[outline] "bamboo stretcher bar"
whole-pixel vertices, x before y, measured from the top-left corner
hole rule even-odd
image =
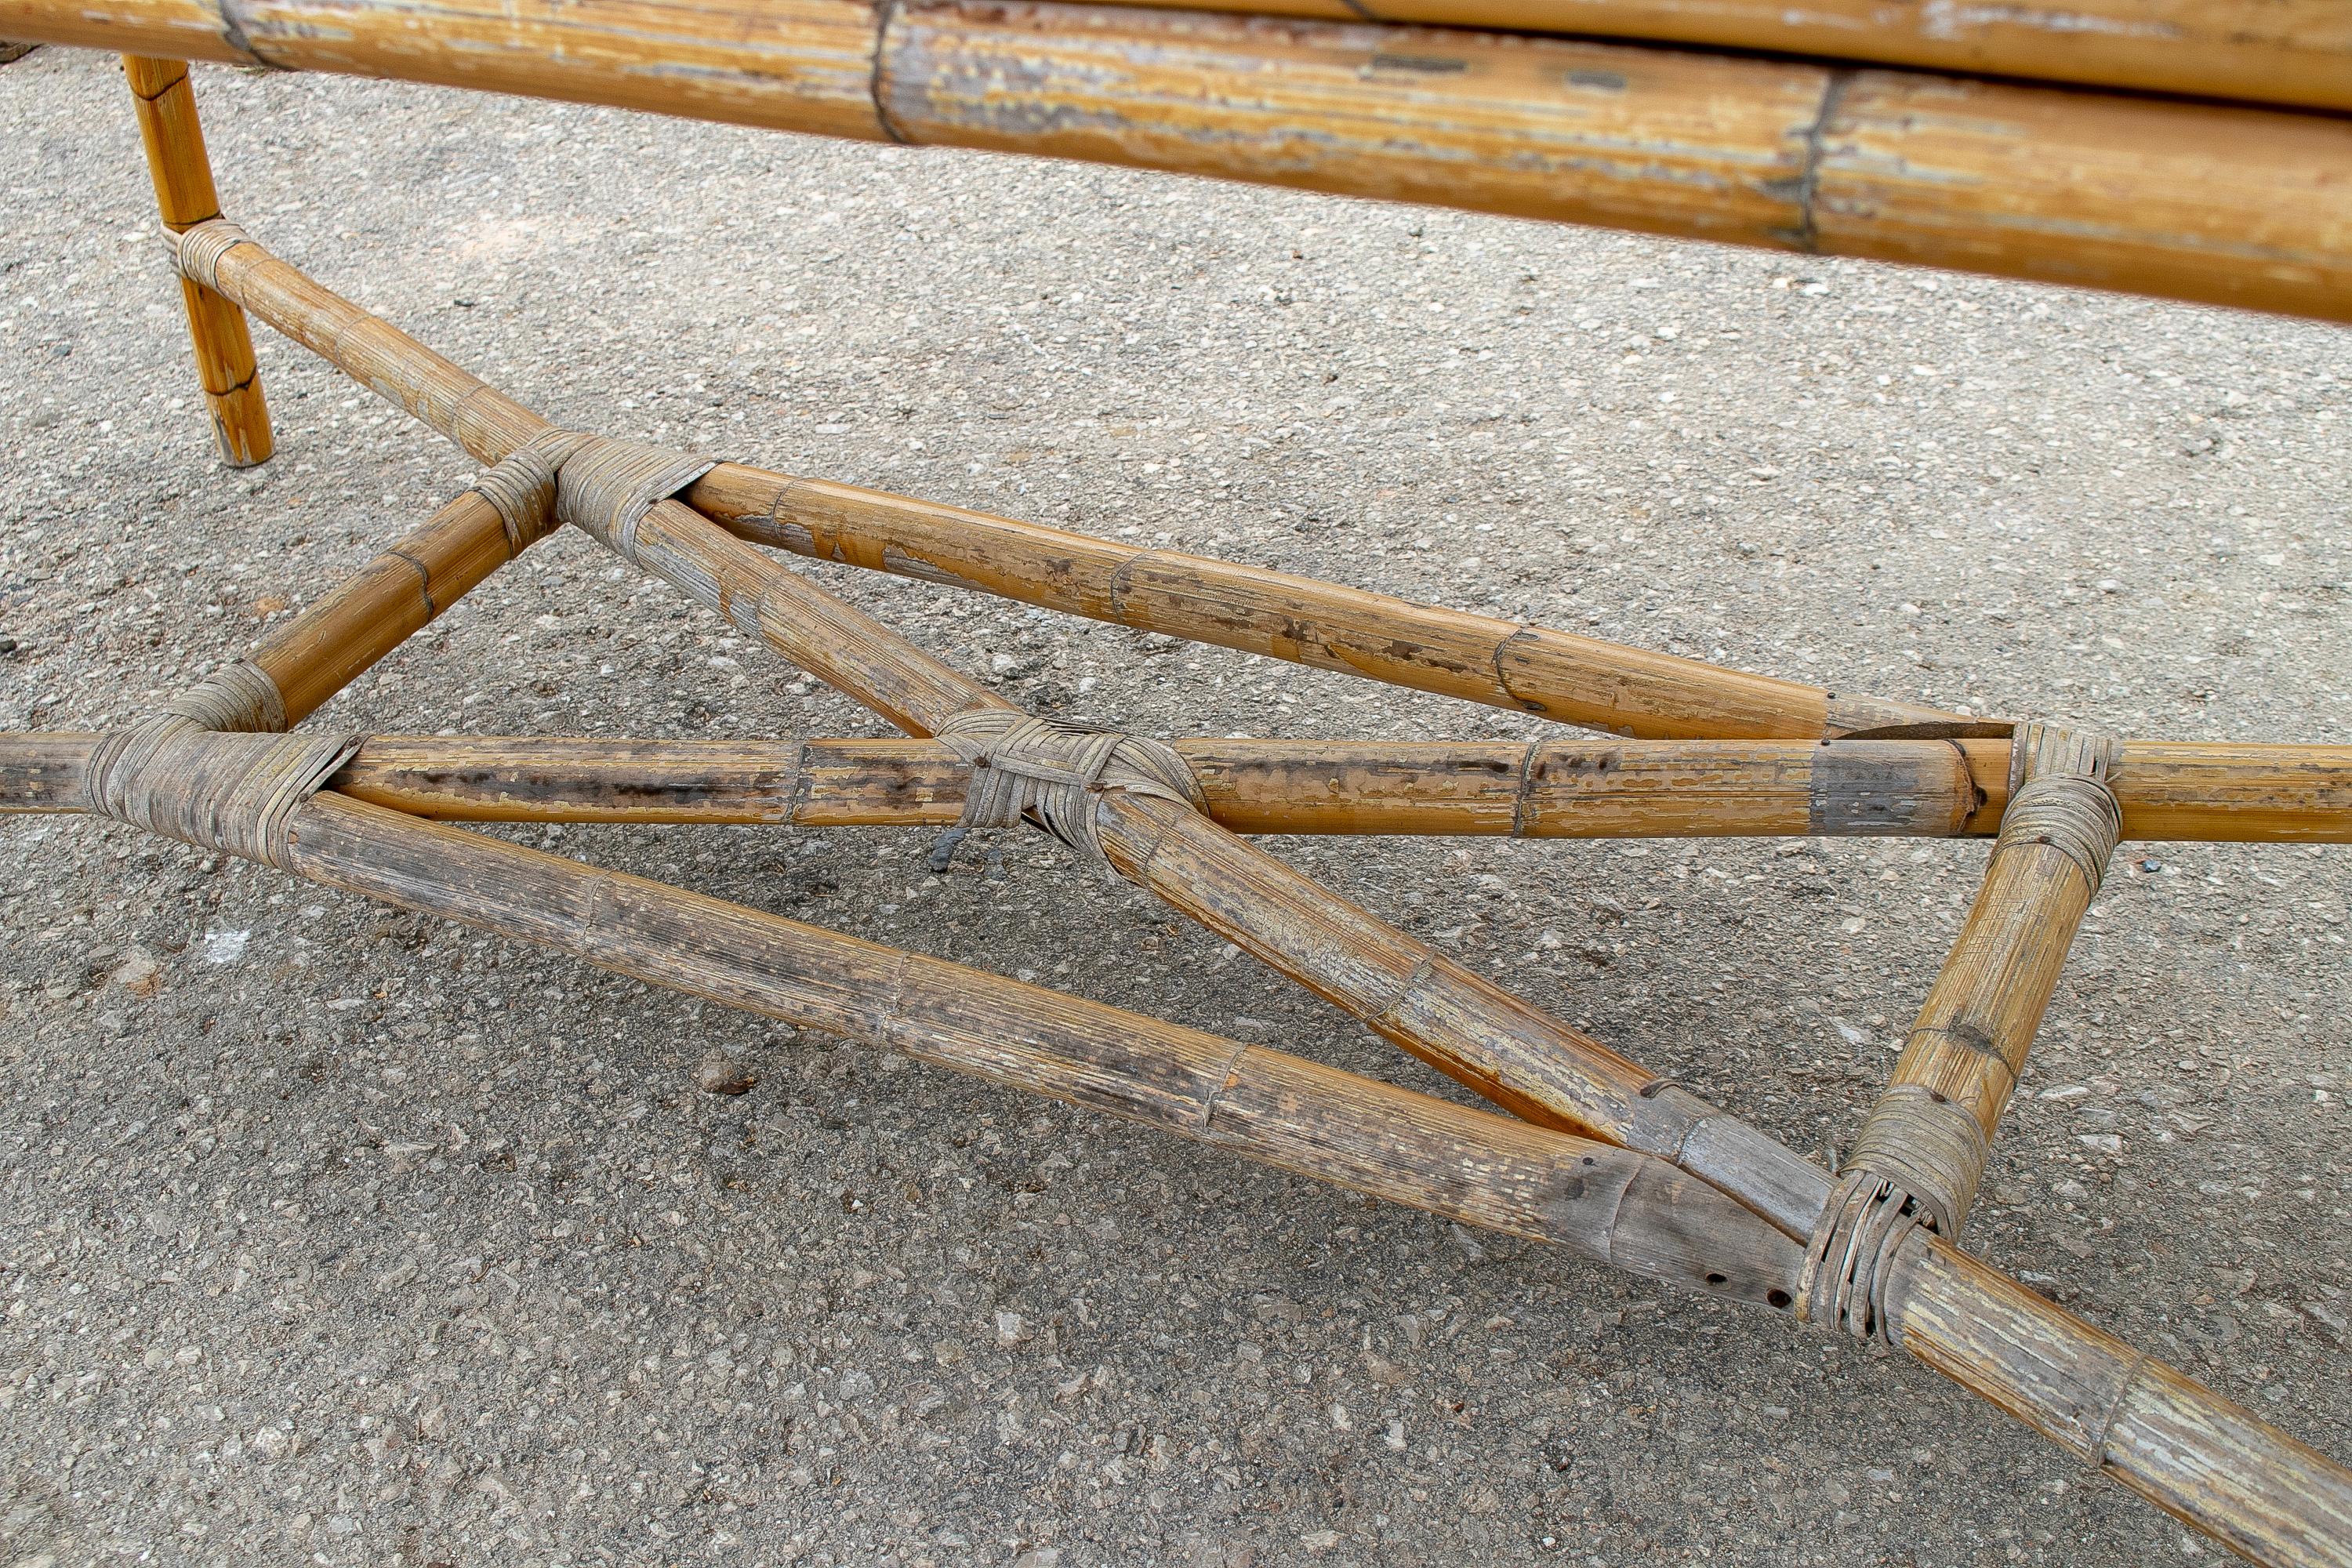
[[[1250,1046],[937,959],[890,949],[632,876],[601,869],[323,793],[300,810],[290,831],[297,872],[315,882],[531,942],[623,974],[1189,1137],[1291,1172],[1529,1239],[1558,1244],[1652,1278],[1784,1310],[1789,1306],[1801,1249],[1730,1199],[1659,1160],[1446,1102],[1264,1047]]]
[[[1820,738],[1851,730],[1968,721],[1929,707],[1845,694],[1502,620],[1439,610],[1307,579],[1166,552],[1142,552],[1075,533],[722,463],[687,490],[686,500],[743,536],[817,555],[974,587],[1053,608],[1636,735]],[[254,245],[232,248],[219,260],[220,285],[283,331],[491,464],[547,426],[544,420]]]
[[[1846,1163],[1849,1178],[1891,1183],[1947,1237],[1958,1238],[1983,1174],[1991,1138],[2021,1075],[2032,1039],[2060,979],[2069,947],[2099,887],[2119,835],[2120,810],[2107,785],[2113,757],[2105,740],[2034,722],[2021,727],[2015,741],[2022,785],[2004,822],[1968,918],[1927,994],[1887,1084],[1853,1140]]]
[[[1215,823],[1241,834],[1512,837],[1540,838],[1726,837],[1991,837],[2006,803],[2009,742],[1381,742],[1184,738],[1170,742],[1194,770]],[[334,781],[342,793],[414,815],[447,821],[786,825],[808,827],[946,826],[961,816],[969,770],[947,747],[927,741],[863,739],[793,742],[529,736],[372,736]],[[2125,741],[2115,784],[2127,840],[2352,843],[2352,748],[2317,745]],[[92,735],[0,733],[0,810],[42,810],[75,791]],[[1878,754],[1822,774],[1820,759],[1864,748]],[[1990,794],[1964,795],[1970,775],[1999,784]],[[299,665],[279,684],[307,695]],[[282,670],[265,642],[255,659]]]
[[[184,59],[152,59],[133,54],[121,58],[163,224],[173,233],[222,214]],[[233,468],[253,467],[268,460],[274,449],[266,403],[245,318],[236,306],[191,279],[180,281],[199,376],[217,449],[224,462]]]
[[[1412,24],[1599,37],[1811,56],[1943,70],[2342,110],[2352,107],[2352,14],[2328,0],[2075,0],[2052,5],[1912,5],[1873,0],[1811,0],[1797,7],[1774,0],[1708,0],[1705,5],[1660,5],[1652,0],[1212,0],[1197,8],[1260,16]],[[1183,8],[1174,0],[1118,0],[1122,3]]]
[[[500,931],[644,979],[1216,1143],[1267,1163],[1537,1240],[1557,1242],[1654,1277],[1770,1305],[1788,1258],[1750,1215],[1653,1159],[1622,1188],[1635,1213],[1601,1231],[1590,1187],[1563,1197],[1562,1165],[1633,1157],[1445,1104],[1260,1047],[1243,1046],[937,960],[899,953],[687,892],[321,795],[298,817],[293,835],[299,872],[322,884]],[[1899,1261],[1894,1297],[1904,1347],[2177,1517],[2261,1563],[2307,1568],[2341,1563],[2352,1548],[2352,1472],[1937,1239],[1917,1232]]]
[[[419,528],[379,554],[352,577],[257,645],[247,658],[278,686],[290,727],[398,647],[515,555],[520,546],[507,535],[500,513],[478,491],[463,491]]]
[[[859,0],[585,0],[553,13],[488,0],[238,0],[218,11],[194,0],[4,0],[0,27],[24,38],[179,58],[435,82],[818,133],[1018,152],[1777,248],[1902,261],[2341,320],[2352,318],[2352,197],[2336,174],[2352,161],[2352,121],[2327,116],[1747,58],[1445,29],[1288,20],[1024,0],[939,0],[873,6]]]
[[[1571,742],[1337,742],[1189,738],[1170,742],[1195,771],[1213,821],[1234,833],[1610,837],[1780,836],[1990,837],[2006,803],[2008,740],[1963,742],[1981,776],[2003,779],[1990,803],[1955,817],[1954,747],[1942,742],[1619,742],[1601,749]],[[969,769],[941,744],[903,740],[763,741],[374,735],[334,781],[341,792],[417,816],[456,821],[782,824],[813,827],[953,825],[962,812]],[[2115,782],[2126,839],[2179,841],[2352,843],[2352,748],[2126,741]],[[70,796],[86,738],[47,731],[37,736],[0,734],[0,810],[38,809],[61,788]],[[1882,753],[1823,781],[1819,759],[1862,747]]]
[[[1810,741],[1879,727],[1969,721],[1927,706],[1840,692],[1494,617],[1439,608],[1301,576],[1172,551],[1149,549],[850,486],[723,463],[695,483],[683,499],[740,536],[793,552],[968,589],[1131,628],[1171,635],[1640,738],[1789,738]]]

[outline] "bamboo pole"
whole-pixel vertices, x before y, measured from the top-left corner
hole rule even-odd
[[[1899,1186],[1946,1237],[1958,1237],[1980,1182],[1993,1133],[2021,1076],[2032,1040],[2060,978],[2067,951],[2098,888],[2119,836],[2121,812],[2108,786],[2114,750],[2105,739],[2036,723],[2021,726],[2014,744],[2021,786],[2006,817],[1969,914],[1927,994],[1885,1090],[1865,1118],[1848,1155],[1847,1171]]]
[[[1802,1249],[1726,1196],[1654,1158],[1525,1125],[1321,1065],[950,963],[867,942],[717,900],[423,821],[325,793],[301,808],[290,832],[297,872],[317,883],[528,941],[635,978],[1194,1139],[1291,1172],[1532,1240],[1559,1244],[1654,1279],[1782,1310],[1790,1304]]]
[[[1991,836],[2007,799],[2008,740],[1965,742],[1981,773],[2003,778],[1993,803],[1967,810],[1969,775],[1947,742],[1843,742],[1827,747],[1793,742],[1385,742],[1185,738],[1170,742],[1195,772],[1214,823],[1236,834],[1578,837]],[[944,826],[960,819],[970,769],[936,742],[867,739],[792,742],[575,737],[377,735],[333,781],[340,792],[413,815],[449,821],[786,825],[804,827]],[[2352,747],[2126,741],[2114,783],[2127,840],[2352,843]],[[69,795],[86,736],[0,733],[0,810],[45,810],[59,780]],[[1866,748],[1873,755],[1823,771],[1821,761]]]
[[[222,215],[184,60],[125,54],[121,59],[131,90],[163,222],[173,233]],[[184,278],[181,284],[194,355],[218,452],[227,466],[243,468],[265,462],[275,450],[268,415],[243,311],[216,293]]]
[[[688,489],[687,500],[750,537],[828,558],[856,561],[938,580],[940,574],[1027,602],[1579,722],[1654,735],[1776,735],[1811,740],[1852,729],[1958,720],[1931,708],[1851,696],[1500,620],[1436,610],[1315,581],[1170,552],[1145,552],[1075,534],[724,463]],[[217,265],[219,286],[282,331],[461,445],[480,462],[495,463],[547,426],[538,416],[250,242],[227,250]],[[970,700],[959,696],[939,716]]]
[[[2352,121],[2324,116],[1738,57],[1433,28],[1257,18],[1028,0],[951,0],[875,6],[863,0],[585,0],[557,14],[487,0],[239,0],[233,23],[193,0],[7,0],[0,23],[45,41],[471,87],[822,133],[1019,152],[1799,251],[1898,260],[2338,320],[2352,319],[2352,199],[2334,173],[2352,162]]]
[[[1647,1276],[1783,1310],[1790,1305],[1796,1247],[1722,1194],[1649,1158],[1538,1130],[1268,1051],[457,830],[323,793],[299,806],[289,838],[293,870],[316,882],[543,945],[618,973],[1194,1138],[1280,1168],[1534,1240],[1556,1243]],[[2339,1563],[2352,1544],[2352,1476],[2324,1456],[1921,1231],[1897,1254],[1889,1302],[1897,1343],[2170,1513],[2259,1563],[2297,1568]]]
[[[1704,5],[1660,5],[1649,0],[1221,0],[1197,6],[1173,0],[1118,0],[1128,4],[1349,22],[1362,20],[1605,37],[1822,57],[1853,61],[2338,110],[2352,109],[2352,15],[2329,0],[2074,0],[2053,6],[1920,6],[1886,5],[1881,0],[1812,0],[1800,8],[1768,0],[1710,0]]]
[[[2159,1362],[2007,1279],[1943,1238],[1915,1230],[1895,1258],[1889,1302],[1896,1342],[1927,1365],[2011,1415],[2173,1518],[2255,1563],[2286,1568],[2337,1568],[2352,1560],[2352,1472]]]
[[[1795,1235],[1802,1235],[1827,1196],[1819,1173],[1749,1127],[1516,999],[1182,807],[1114,789],[1100,797],[1111,863],[1200,921],[1345,1006],[1426,1060],[1535,1120],[1663,1155],[1714,1182]],[[917,648],[879,622],[816,588],[684,504],[655,501],[627,536],[599,541],[909,732],[927,737],[961,712],[1013,710],[1003,698]],[[501,458],[544,423],[518,405],[247,240],[228,248],[216,264],[221,290],[488,461]],[[1154,860],[1164,842],[1189,840],[1195,856],[1180,870]],[[1187,886],[1187,876],[1214,877],[1214,889]]]
[[[683,499],[740,536],[796,553],[959,586],[1108,623],[1179,637],[1641,738],[1823,738],[1859,729],[1969,721],[1926,706],[1841,693],[1528,625],[1420,605],[1309,578],[1177,552],[1144,548],[855,487],[723,464],[695,483]]]

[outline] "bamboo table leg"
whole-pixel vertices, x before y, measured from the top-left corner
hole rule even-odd
[[[220,207],[184,60],[124,55],[121,61],[131,87],[163,221],[173,233],[220,216]],[[193,344],[218,449],[227,466],[245,468],[265,463],[275,448],[244,311],[218,294],[184,278],[182,283]]]

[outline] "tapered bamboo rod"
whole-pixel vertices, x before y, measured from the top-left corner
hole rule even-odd
[[[1654,1161],[1446,1104],[1261,1047],[1248,1047],[940,961],[875,946],[710,899],[321,795],[299,814],[292,835],[298,871],[318,882],[541,943],[623,973],[1199,1139],[1288,1171],[1592,1256],[1685,1287],[1784,1307],[1795,1248],[1710,1189]],[[1903,1346],[2179,1519],[2258,1562],[2284,1568],[2336,1568],[2352,1550],[2352,1473],[2169,1368],[2021,1288],[1939,1239],[1916,1233],[1899,1258],[1893,1308]]]
[[[175,233],[222,214],[184,59],[148,58],[133,54],[122,58],[163,225]],[[212,290],[183,278],[184,302],[205,400],[220,457],[231,468],[253,467],[268,460],[274,448],[268,411],[243,311]]]
[[[6,0],[0,25],[44,41],[474,87],[793,130],[1065,157],[1807,252],[1894,259],[2341,320],[2352,318],[2352,199],[2335,173],[2352,162],[2352,121],[2323,116],[1709,54],[1442,29],[1259,18],[1025,0],[945,0],[876,6],[856,0],[584,0],[556,14],[486,0],[238,0],[231,20],[190,0]]]
[[[1916,1230],[1896,1257],[1889,1303],[1897,1342],[1921,1362],[2006,1411],[2188,1526],[2258,1563],[2295,1568],[2339,1568],[2352,1561],[2352,1472],[2163,1363],[2014,1283],[1943,1238]]]
[[[1980,777],[2001,777],[1994,802],[1974,808],[1952,744],[1912,742],[1392,742],[1183,738],[1170,742],[1194,770],[1214,822],[1239,834],[1562,837],[1991,836],[2007,798],[2008,740],[1966,742]],[[417,816],[453,821],[784,824],[806,827],[950,826],[961,817],[970,769],[942,744],[911,740],[757,741],[521,736],[373,736],[333,782],[342,793]],[[2352,747],[2126,741],[2115,785],[2129,840],[2352,843]],[[91,735],[0,732],[0,811],[51,809],[56,787],[71,793]]]
[[[2054,5],[1913,5],[1874,0],[1813,0],[1796,7],[1771,0],[1707,0],[1704,5],[1660,5],[1652,0],[1221,0],[1192,7],[1169,0],[1118,0],[1129,4],[1346,22],[1365,20],[1597,37],[1823,57],[1853,61],[2342,110],[2352,107],[2352,14],[2331,0],[2072,0]]]
[[[1850,696],[1501,620],[1438,610],[1323,583],[1173,552],[1143,552],[1076,534],[724,463],[689,489],[687,500],[742,534],[806,553],[963,583],[1030,603],[1579,722],[1647,735],[1820,736],[1847,730],[1958,719],[1930,708]],[[321,354],[489,464],[546,426],[530,411],[251,243],[232,247],[217,263],[220,287],[289,337]]]
[[[408,817],[325,792],[299,806],[288,839],[291,869],[318,882],[549,946],[610,970],[1212,1142],[1278,1167],[1530,1239],[1560,1243],[1643,1274],[1780,1309],[1790,1306],[1794,1245],[1711,1189],[1638,1154],[1546,1132],[1284,1056],[939,961],[888,950],[690,893]],[[2340,1563],[2352,1538],[2352,1476],[2310,1448],[1922,1232],[1898,1253],[1889,1303],[1898,1343],[2179,1518],[2259,1562],[2293,1568]]]
[[[950,963],[867,942],[713,899],[416,819],[325,793],[299,812],[291,834],[296,870],[315,882],[544,945],[623,974],[1192,1138],[1295,1173],[1530,1239],[1556,1243],[1655,1279],[1780,1310],[1790,1304],[1802,1249],[1728,1198],[1654,1157],[1536,1128],[1298,1058]]]
[[[1309,578],[1178,552],[1149,549],[850,486],[723,464],[696,482],[684,499],[740,536],[797,553],[964,587],[1111,624],[1183,637],[1642,738],[1821,738],[1854,730],[1966,720],[1928,707],[1823,689],[1507,620],[1429,606]]]

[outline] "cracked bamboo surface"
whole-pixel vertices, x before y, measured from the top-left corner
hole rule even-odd
[[[1431,1064],[1543,1122],[1661,1154],[1716,1183],[1795,1236],[1805,1235],[1827,1194],[1824,1178],[1767,1138],[1599,1044],[1528,1005],[1192,812],[1122,790],[1103,794],[1100,815],[1112,863],[1179,908],[1358,1016]],[[654,502],[629,539],[601,542],[903,729],[924,737],[959,711],[1013,708],[1003,697],[910,645],[879,622],[814,586],[680,501]],[[222,256],[216,272],[223,290],[485,461],[499,459],[544,424],[534,414],[247,240]]]
[[[163,223],[173,233],[222,215],[184,61],[132,55],[122,58]],[[237,307],[212,290],[184,278],[181,282],[192,343],[216,448],[226,465],[240,468],[266,462],[274,450],[268,414],[244,314]]]
[[[1362,20],[1601,37],[1826,57],[1852,61],[2335,109],[2352,109],[2352,11],[2327,0],[2074,0],[2034,5],[1911,5],[1880,0],[1809,0],[1801,7],[1769,0],[1234,0],[1185,7],[1178,0],[1118,0],[1129,4],[1348,22]]]
[[[742,537],[802,554],[983,592],[1051,609],[1643,738],[1790,738],[1807,740],[1885,726],[1967,721],[1927,706],[1853,695],[1502,619],[1430,606],[1314,579],[1179,552],[1145,548],[829,481],[802,479],[723,463],[687,490],[685,500]]]
[[[805,132],[1019,152],[1807,252],[1906,261],[2339,320],[2352,319],[2352,122],[2331,116],[1517,35],[1010,0],[935,0],[876,6],[855,0],[583,0],[556,15],[488,0],[232,0],[217,12],[194,0],[5,0],[0,26],[38,41],[455,85]]]

